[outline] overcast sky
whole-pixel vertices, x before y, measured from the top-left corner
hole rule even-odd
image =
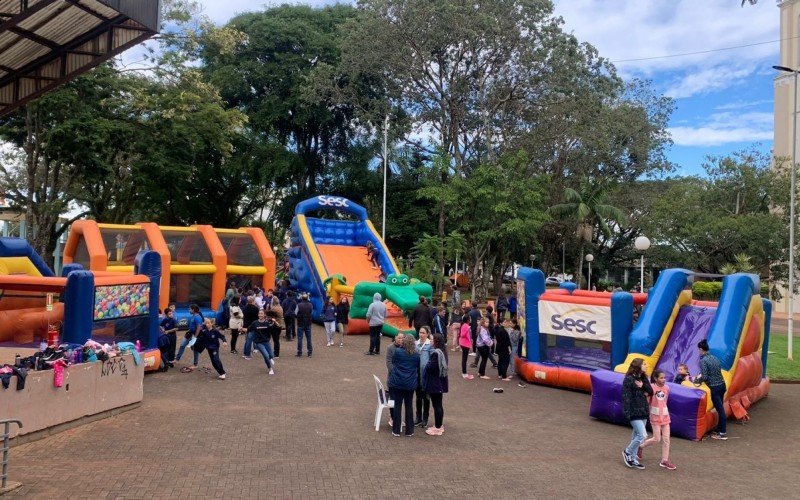
[[[676,99],[676,109],[670,125],[674,145],[669,157],[679,165],[684,173],[697,173],[705,154],[724,154],[759,144],[757,148],[769,152],[772,143],[773,79],[775,73],[770,66],[778,63],[779,13],[775,1],[763,0],[755,6],[740,7],[740,0],[555,0],[556,13],[564,18],[567,30],[572,32],[581,40],[594,44],[603,56],[613,61],[624,78],[642,77],[651,79],[658,90]],[[202,0],[208,16],[222,24],[236,14],[283,3],[246,0]],[[319,6],[336,2],[320,0],[309,0],[296,3]],[[700,54],[663,58],[659,56],[711,51]],[[716,50],[743,45],[752,46],[728,50]]]

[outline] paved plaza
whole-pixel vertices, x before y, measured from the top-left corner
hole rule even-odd
[[[460,379],[457,359],[451,362],[451,391],[445,398],[445,435],[433,438],[418,430],[413,437],[393,437],[385,423],[377,433],[372,426],[376,402],[372,373],[386,380],[384,357],[366,357],[367,337],[349,337],[346,348],[325,347],[323,329],[316,327],[314,358],[295,358],[295,347],[284,345],[273,376],[268,376],[260,356],[248,361],[224,351],[222,358],[229,377],[224,382],[204,373],[181,374],[178,370],[145,376],[145,400],[140,408],[11,449],[10,479],[24,483],[10,497],[31,498],[244,498],[364,498],[368,497],[465,498],[603,498],[607,497],[674,498],[789,498],[798,496],[800,385],[773,385],[770,396],[751,409],[751,423],[730,425],[728,442],[673,440],[672,460],[679,468],[673,473],[657,466],[659,451],[652,447],[645,456],[646,471],[626,469],[620,457],[631,430],[588,418],[589,395],[513,382]],[[492,387],[504,387],[505,393],[493,394]],[[205,354],[200,365],[211,366]]]

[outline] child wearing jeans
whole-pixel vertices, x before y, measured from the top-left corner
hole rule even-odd
[[[659,465],[669,470],[675,470],[676,466],[669,460],[670,438],[670,417],[667,406],[670,390],[666,383],[666,377],[663,371],[659,370],[655,370],[652,375],[653,389],[653,393],[650,403],[650,421],[653,432],[653,436],[642,443],[641,449],[661,441],[662,443],[662,457]]]
[[[647,437],[646,428],[649,412],[648,396],[653,396],[653,391],[647,377],[643,358],[634,358],[631,362],[623,382],[622,398],[625,417],[629,420],[633,429],[631,441],[622,454],[625,465],[630,468],[644,469],[646,467],[638,461],[640,447]]]

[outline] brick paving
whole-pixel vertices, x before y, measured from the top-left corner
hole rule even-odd
[[[445,436],[432,438],[419,431],[412,438],[394,438],[385,424],[378,433],[372,426],[376,397],[371,374],[386,377],[384,357],[366,357],[367,337],[350,337],[346,348],[325,347],[323,329],[314,327],[314,358],[294,358],[294,348],[285,345],[274,376],[268,376],[260,356],[248,361],[224,351],[222,359],[230,378],[224,382],[204,373],[181,374],[177,370],[145,377],[145,399],[141,408],[11,449],[10,479],[24,483],[11,497],[28,498],[338,498],[397,497],[438,498],[496,498],[641,496],[675,498],[796,497],[799,480],[795,470],[800,460],[800,427],[795,424],[800,407],[800,385],[774,385],[771,395],[751,409],[752,422],[744,426],[732,424],[729,442],[673,440],[672,460],[680,468],[673,473],[657,466],[657,451],[651,448],[645,457],[646,471],[624,468],[620,456],[631,430],[588,418],[589,395],[530,385],[524,388],[499,381],[461,380],[457,360],[451,360],[451,392],[445,398]],[[491,392],[495,386],[505,388],[503,395]],[[210,366],[206,355],[200,364]]]

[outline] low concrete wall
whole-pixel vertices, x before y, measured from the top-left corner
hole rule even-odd
[[[102,362],[86,363],[70,366],[65,369],[63,386],[59,388],[53,386],[53,370],[29,372],[24,390],[16,391],[17,377],[12,377],[9,389],[0,389],[0,418],[13,418],[21,420],[24,426],[21,430],[12,425],[12,435],[24,435],[43,430],[85,417],[141,402],[143,398],[143,386],[144,368],[143,364],[136,365],[131,354]]]

